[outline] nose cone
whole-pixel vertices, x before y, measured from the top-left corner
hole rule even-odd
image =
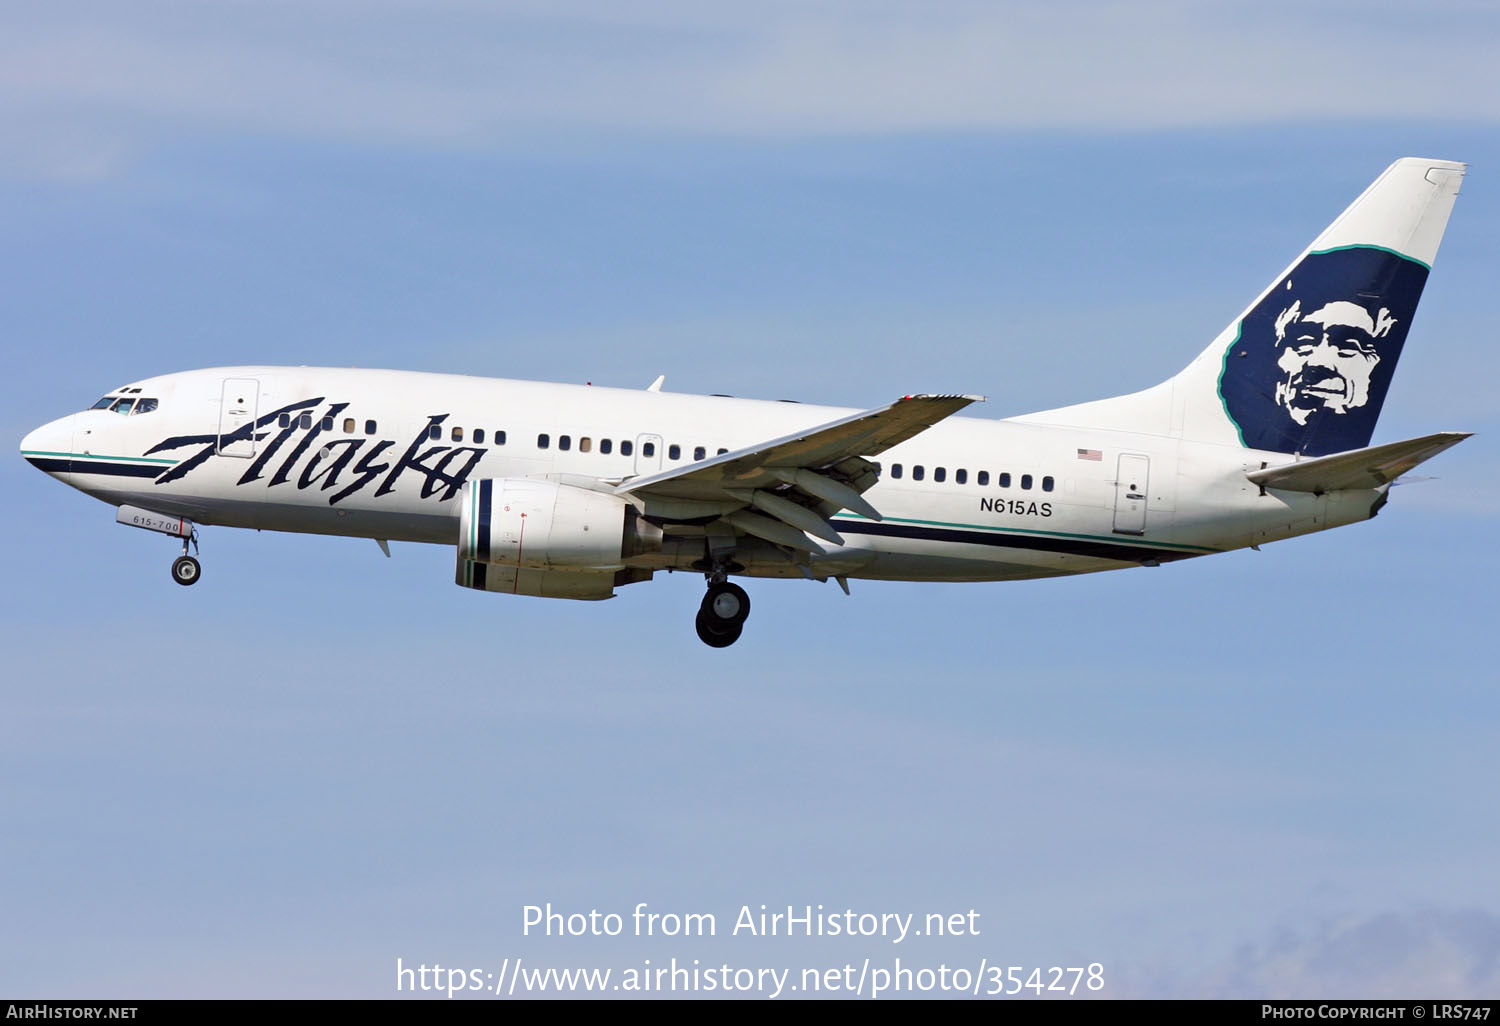
[[[21,453],[28,462],[47,473],[55,475],[69,472],[73,449],[73,432],[76,415],[70,415],[39,427],[24,437],[20,446]]]

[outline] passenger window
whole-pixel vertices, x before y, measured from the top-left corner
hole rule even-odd
[[[620,444],[620,453],[624,456],[631,456],[633,452],[633,442],[629,440],[622,440]]]
[[[655,442],[645,442],[642,446],[642,453],[644,457],[649,458],[654,457],[655,453]]]
[[[1031,489],[1033,479],[1031,474],[1023,474],[1021,480],[1021,487],[1023,490],[1027,490]]]
[[[537,441],[537,447],[544,450],[549,448],[550,444],[550,437],[547,433],[538,434]]]
[[[365,421],[365,435],[375,435],[377,428],[376,421],[372,419]]]
[[[332,432],[334,428],[334,418],[331,416],[327,416],[322,419],[321,429],[326,432]]]
[[[717,455],[722,455],[727,454],[729,450],[726,448],[717,448]]]
[[[354,418],[346,418],[343,423],[343,433],[348,434],[353,434],[356,429],[356,422]]]
[[[955,471],[955,483],[962,485],[967,483],[967,470],[962,468]]]
[[[918,481],[924,480],[924,467],[921,465],[914,465],[912,469],[912,479]]]
[[[123,415],[128,415],[134,403],[134,399],[120,399],[113,404],[110,408],[111,412]]]
[[[980,486],[988,486],[990,476],[988,471],[979,471],[976,476],[976,483]]]
[[[1042,480],[1042,491],[1050,492],[1054,490],[1054,478],[1050,476],[1045,476]]]
[[[278,417],[278,424],[280,428],[284,429],[289,427],[291,422],[289,414],[283,413]]]
[[[591,437],[585,436],[580,438],[579,445],[579,451],[587,453],[591,451],[592,447]]]
[[[943,482],[946,478],[946,469],[943,467],[938,467],[934,469],[933,478],[935,482]]]
[[[570,435],[563,435],[559,437],[558,445],[559,450],[566,451],[571,450],[572,441]]]
[[[599,450],[601,454],[607,455],[612,452],[612,440],[608,438],[601,438],[599,445]]]
[[[902,464],[897,463],[891,465],[891,477],[894,479],[901,479],[903,472]]]
[[[706,449],[702,446],[697,446],[694,450],[694,461],[700,461],[706,458]]]
[[[503,430],[498,430],[494,432],[493,440],[493,444],[497,446],[504,446],[506,443],[506,432]]]
[[[1011,487],[1011,475],[1007,472],[1003,472],[999,474],[998,481],[999,488],[1007,488]]]
[[[434,424],[429,427],[429,440],[441,440],[441,426]]]
[[[455,426],[451,429],[450,436],[451,441],[455,442],[459,442],[463,441],[464,433],[462,427]]]
[[[485,439],[485,430],[481,428],[479,429],[474,429],[472,437],[473,443],[477,445],[483,444]]]
[[[681,458],[681,451],[680,446],[676,444],[669,445],[668,455],[671,460],[676,461]]]

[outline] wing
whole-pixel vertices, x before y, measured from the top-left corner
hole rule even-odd
[[[649,499],[680,500],[687,510],[697,503],[717,504],[715,514],[730,527],[784,546],[805,551],[823,551],[804,536],[803,531],[839,545],[843,541],[827,523],[828,517],[844,508],[878,521],[880,514],[860,495],[878,480],[880,468],[865,457],[879,455],[983,397],[962,395],[908,395],[884,407],[858,413],[812,428],[667,471],[625,480],[616,487],[616,493]]]

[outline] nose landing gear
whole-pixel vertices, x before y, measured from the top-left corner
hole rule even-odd
[[[197,528],[192,521],[179,514],[167,514],[129,505],[121,505],[117,511],[117,522],[126,525],[169,535],[181,539],[182,545],[181,555],[171,564],[171,576],[176,583],[186,586],[196,583],[201,575],[201,566],[197,559],[188,554],[190,546],[196,554],[198,545],[198,535]]]
[[[197,533],[195,528],[191,534],[183,538],[182,549],[182,554],[173,561],[171,568],[172,579],[177,583],[184,586],[188,586],[197,582],[201,575],[201,566],[198,560],[192,556],[188,555],[189,543],[197,551]]]
[[[750,610],[750,600],[748,594],[739,586],[724,580],[709,579],[708,589],[696,618],[695,625],[699,639],[711,647],[718,648],[728,647],[738,640]]]

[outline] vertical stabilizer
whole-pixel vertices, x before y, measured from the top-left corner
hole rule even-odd
[[[1150,432],[1279,452],[1321,455],[1367,447],[1465,172],[1463,163],[1407,157],[1394,163],[1282,272],[1184,371],[1166,383],[1143,392],[1021,418],[1030,421]]]

